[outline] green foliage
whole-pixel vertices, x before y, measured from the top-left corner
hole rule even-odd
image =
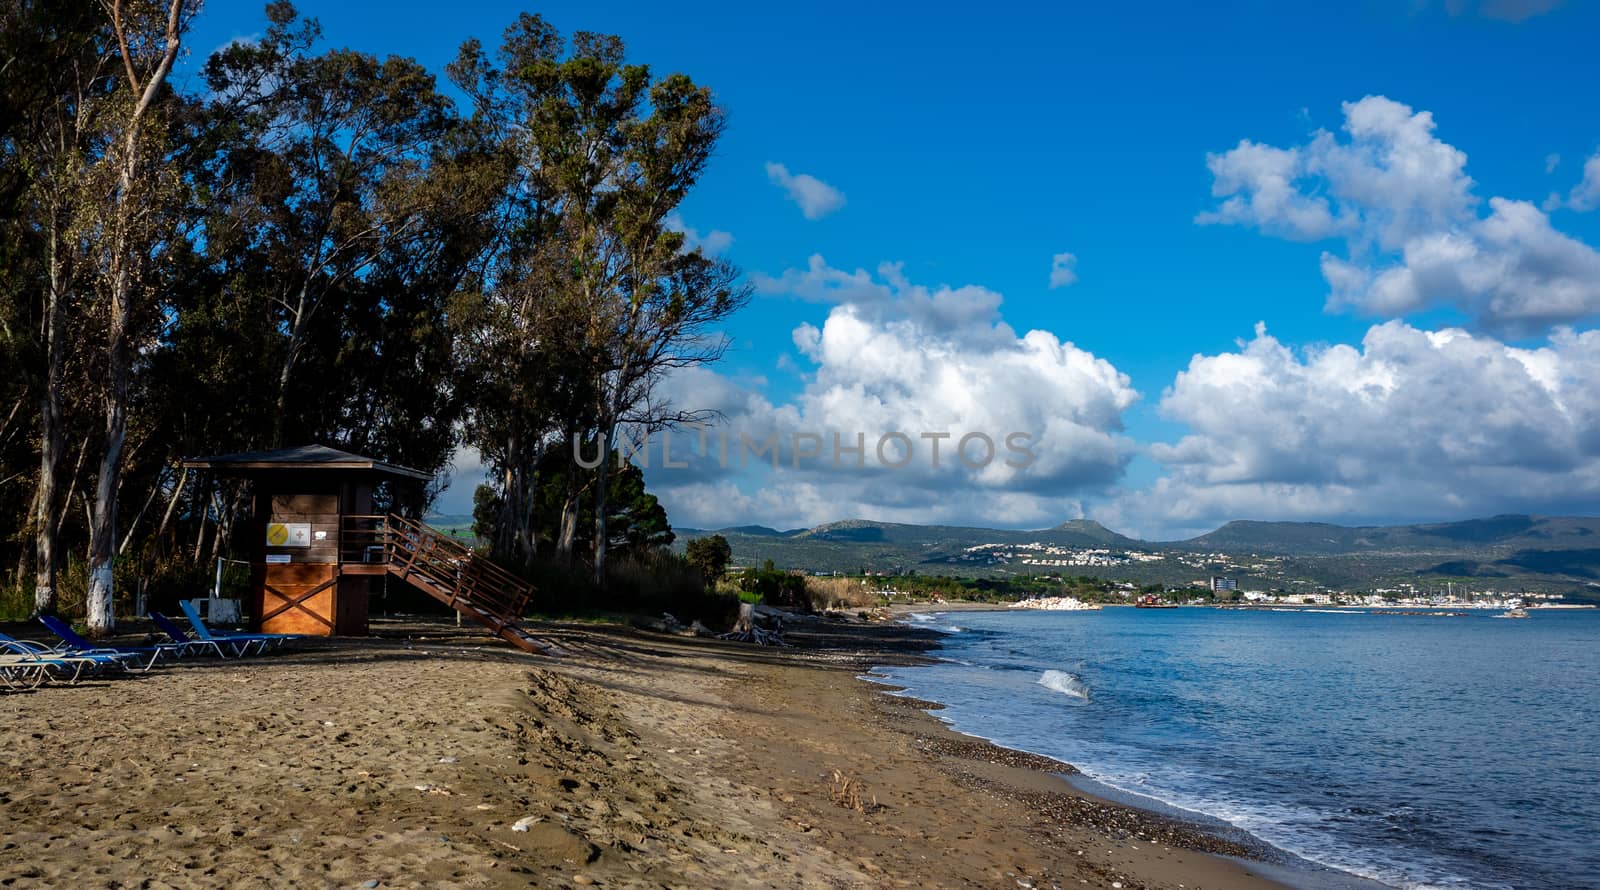
[[[474,492],[474,529],[480,540],[490,541],[493,555],[511,564],[527,561],[518,557],[518,549],[499,546],[513,526],[522,525],[533,538],[536,552],[546,554],[547,559],[554,554],[563,519],[564,493],[571,488],[581,490],[594,484],[593,473],[565,462],[560,456],[548,455],[536,489],[536,499],[526,517],[511,516],[512,505],[491,486],[481,485]],[[670,545],[675,538],[665,511],[656,496],[646,491],[642,469],[628,462],[608,476],[609,550],[622,556],[637,555]],[[593,500],[584,499],[575,506],[576,531],[573,539],[579,552],[592,546],[594,525]],[[570,475],[582,478],[575,482]]]
[[[27,619],[32,613],[34,605],[33,591],[31,586],[25,587],[20,584],[8,584],[0,588],[0,622],[18,622]]]
[[[490,54],[476,39],[465,44],[447,72],[473,104],[472,127],[503,160],[516,187],[504,192],[496,213],[507,222],[502,238],[487,256],[484,282],[457,314],[460,336],[480,346],[468,354],[467,436],[491,468],[502,504],[495,553],[530,561],[539,550],[552,512],[559,532],[549,536],[562,559],[588,546],[598,576],[610,551],[633,554],[672,540],[669,529],[634,479],[615,491],[608,459],[581,473],[569,446],[578,442],[602,452],[631,430],[650,431],[699,417],[664,408],[651,392],[666,372],[712,361],[726,349],[719,323],[750,297],[735,268],[692,248],[666,222],[704,170],[723,128],[723,115],[708,89],[679,74],[654,79],[648,67],[629,60],[618,37],[582,32],[567,41],[539,15],[523,14],[509,28],[497,53]],[[584,500],[592,500],[593,533],[585,543],[571,533]]]
[[[740,591],[757,596],[768,605],[806,612],[812,611],[812,605],[804,575],[776,569],[769,560],[763,567],[746,569],[739,576]]]
[[[689,563],[697,568],[705,579],[713,583],[722,576],[732,558],[732,550],[726,538],[719,534],[690,540],[685,549],[685,556]]]
[[[542,615],[609,615],[626,614],[656,616],[667,611],[686,622],[698,619],[712,627],[728,627],[736,610],[737,595],[708,588],[697,570],[680,555],[661,548],[623,555],[609,565],[606,585],[596,585],[586,566],[568,566],[554,560],[541,560],[528,567],[526,574],[537,590],[529,612]]]
[[[473,502],[473,534],[481,541],[494,541],[498,538],[499,516],[502,509],[500,499],[491,486],[480,484],[474,489]]]
[[[609,541],[608,548],[629,555],[647,554],[670,545],[675,539],[665,511],[654,494],[646,492],[642,469],[630,462],[612,472],[608,479],[609,497],[607,501],[610,512],[607,528]]]
[[[203,83],[169,82],[150,107],[139,156],[144,214],[106,215],[106,195],[135,194],[106,180],[129,92],[104,4],[90,0],[24,0],[0,6],[0,57],[17,76],[0,80],[0,479],[0,515],[22,520],[0,524],[0,559],[17,598],[31,587],[36,532],[60,529],[53,559],[63,611],[80,608],[88,524],[78,506],[102,472],[116,480],[114,515],[96,514],[104,552],[115,549],[120,610],[139,592],[164,598],[205,583],[206,568],[253,522],[245,485],[181,473],[178,458],[318,442],[436,473],[466,438],[494,471],[473,512],[478,538],[530,572],[553,560],[565,573],[583,553],[632,559],[617,581],[586,585],[595,601],[615,582],[637,601],[676,597],[685,583],[650,554],[675,539],[665,512],[635,466],[598,474],[575,464],[569,443],[606,441],[624,421],[649,429],[691,418],[652,409],[661,372],[720,356],[720,322],[749,296],[734,267],[685,246],[665,220],[699,180],[724,120],[708,89],[681,75],[654,76],[613,37],[579,33],[568,40],[536,15],[518,18],[495,58],[470,40],[447,72],[467,100],[460,111],[417,60],[322,46],[320,27],[285,1],[269,4],[259,39],[229,43],[203,61]],[[138,223],[115,259],[133,256],[138,299],[120,341],[138,348],[111,350],[101,277],[115,225]],[[127,404],[127,448],[104,471],[108,402]],[[385,485],[375,508],[420,513],[434,491]],[[167,45],[151,38],[142,3],[133,51],[145,60]],[[56,483],[41,525],[31,520],[40,478]],[[126,373],[108,384],[107,355],[134,356]]]

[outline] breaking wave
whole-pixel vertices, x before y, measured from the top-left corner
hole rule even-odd
[[[962,632],[964,628],[951,624],[938,624],[932,623],[939,620],[940,615],[917,612],[909,612],[906,617],[912,622],[927,629],[944,634],[953,634]]]
[[[1037,681],[1039,685],[1084,702],[1089,700],[1088,687],[1075,675],[1060,670],[1045,670]]]

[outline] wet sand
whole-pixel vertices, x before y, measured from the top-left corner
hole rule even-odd
[[[933,644],[933,635],[898,626],[813,627],[789,636],[808,648],[770,649],[606,627],[549,627],[570,657],[541,660],[442,621],[435,623],[374,622],[385,638],[327,641],[246,662],[185,661],[143,677],[0,695],[0,886],[151,887],[882,887],[887,886],[1239,888],[1278,887],[1248,863],[1209,854],[1250,855],[1251,851],[1183,825],[1079,793],[1055,774],[1071,767],[952,734],[914,703],[856,677],[870,663],[913,657]]]

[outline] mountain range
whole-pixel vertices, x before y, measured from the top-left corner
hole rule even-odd
[[[1117,533],[1092,520],[1073,520],[1047,529],[1011,530],[846,520],[804,529],[780,530],[754,524],[713,530],[677,529],[680,541],[719,533],[729,540],[737,564],[757,564],[770,558],[778,566],[813,572],[866,570],[973,576],[1057,571],[1147,582],[1193,580],[1215,571],[1241,576],[1241,583],[1273,587],[1290,582],[1345,587],[1462,582],[1481,588],[1526,588],[1600,595],[1600,518],[1503,515],[1448,523],[1349,527],[1325,523],[1233,521],[1205,534],[1181,541],[1143,541]],[[1089,550],[1145,556],[1120,562],[1061,553]]]

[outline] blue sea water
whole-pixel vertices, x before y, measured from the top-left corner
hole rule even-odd
[[[918,617],[946,632],[940,664],[877,670],[908,695],[943,703],[939,716],[959,731],[1073,763],[1090,778],[1118,791],[1220,819],[1296,856],[1397,887],[1600,888],[1600,611],[1534,611],[1527,620],[1355,613],[1111,608],[1096,612],[968,612]]]

